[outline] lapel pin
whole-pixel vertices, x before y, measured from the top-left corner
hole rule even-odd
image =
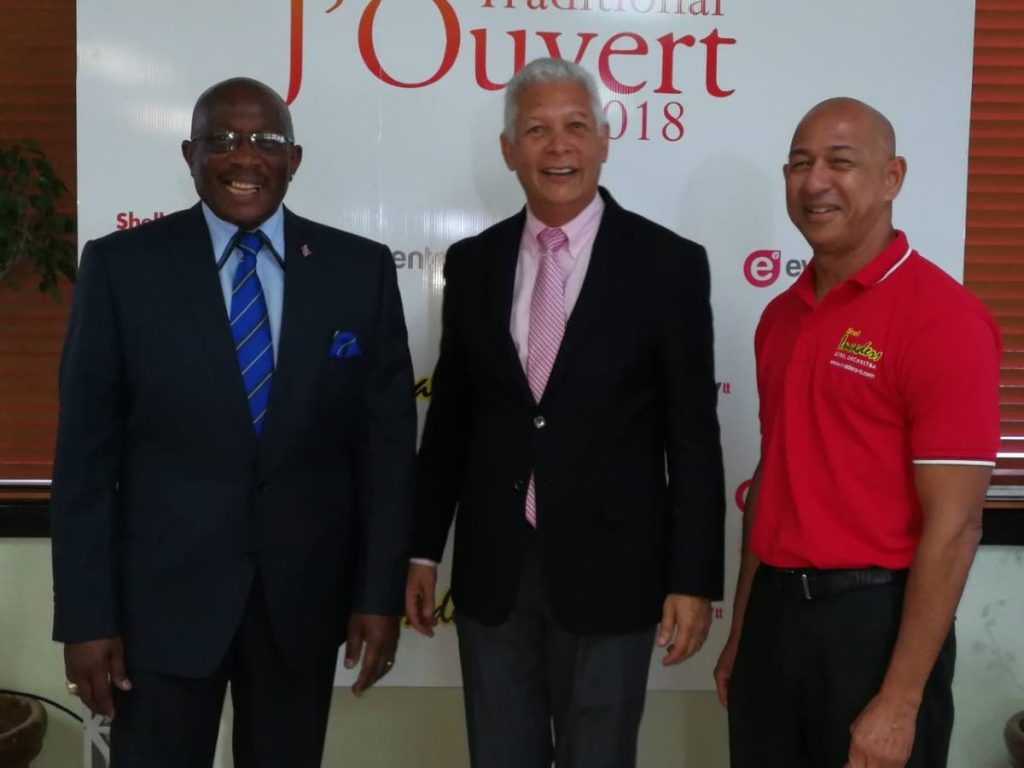
[[[308,244],[303,244],[300,249],[301,254],[303,257],[307,257],[311,255],[312,251]]]

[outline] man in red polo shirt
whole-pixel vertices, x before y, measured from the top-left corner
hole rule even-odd
[[[788,214],[814,251],[805,274],[766,307],[755,336],[762,439],[761,455],[745,508],[743,552],[731,633],[714,673],[720,698],[728,708],[732,767],[880,768],[945,766],[953,717],[951,682],[955,658],[952,621],[980,536],[982,507],[998,444],[999,332],[985,308],[948,275],[916,253],[892,223],[892,204],[903,183],[907,162],[896,154],[893,127],[881,113],[853,99],[832,99],[815,106],[796,127],[785,171]]]

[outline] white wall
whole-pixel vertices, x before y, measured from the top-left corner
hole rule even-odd
[[[1010,768],[1001,737],[1003,725],[1011,714],[1024,708],[1024,548],[985,547],[978,556],[958,616],[959,653],[955,692],[957,715],[949,768]],[[346,689],[336,689],[328,733],[324,765],[366,768],[464,768],[468,765],[462,716],[462,692],[456,689],[422,689],[392,688],[372,691],[359,702]],[[48,540],[0,539],[0,687],[26,690],[65,702],[74,702],[65,691],[60,647],[49,641],[51,604],[50,547]],[[640,764],[643,768],[716,768],[727,765],[725,716],[711,693],[650,693],[641,735]],[[75,723],[61,713],[52,711],[46,745],[34,768],[80,768],[81,740]],[[716,654],[718,648],[707,648],[701,653]]]

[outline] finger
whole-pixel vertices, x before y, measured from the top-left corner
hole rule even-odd
[[[685,645],[680,660],[684,660],[689,658],[701,647],[701,638],[691,629],[686,635]]]
[[[672,639],[672,634],[676,623],[675,614],[670,605],[666,605],[658,630],[657,637],[657,644],[660,648],[668,646]]]
[[[397,633],[393,635],[387,632],[382,638],[378,644],[380,649],[380,654],[379,658],[382,663],[389,662],[393,663],[397,654],[398,644],[398,637]]]
[[[690,634],[691,640],[691,645],[687,650],[686,659],[698,652],[704,645],[709,635],[711,626],[711,616],[710,609],[699,613],[695,620]]]
[[[377,667],[377,673],[374,680],[370,684],[371,686],[380,680],[391,671],[394,662],[391,657],[382,655],[382,656]]]
[[[728,707],[728,675],[723,672],[715,672],[714,678],[718,700],[723,707],[727,709]]]
[[[77,681],[78,689],[76,694],[82,703],[93,713],[97,713],[97,706],[93,695],[92,686],[88,678],[82,677]]]
[[[412,585],[406,588],[404,609],[405,617],[409,624],[415,631],[426,634],[420,615],[418,590]]]
[[[691,619],[688,623],[680,627],[677,631],[676,645],[680,645],[683,647],[678,661],[686,660],[695,654],[703,645],[707,637],[709,626],[699,617],[695,620]]]
[[[663,666],[671,666],[679,663],[686,658],[685,647],[678,642],[676,642],[668,646],[666,653],[662,660]]]
[[[695,622],[692,617],[687,616],[683,621],[677,624],[676,628],[675,639],[669,653],[663,661],[666,665],[678,663],[692,655],[700,646],[700,631],[699,622]]]
[[[88,708],[93,712],[91,689],[86,676],[73,661],[65,645],[65,678],[69,686],[68,690],[71,695],[75,696]],[[70,686],[75,685],[74,691]]]
[[[379,654],[378,657],[377,674],[374,682],[384,677],[393,667],[397,652],[398,646],[398,633],[385,632],[377,645]]]
[[[355,696],[360,697],[372,684],[373,671],[364,662],[361,667],[356,681],[353,685],[351,690]]]
[[[407,610],[411,610],[410,619],[410,624],[415,630],[428,637],[433,637],[432,621],[433,617],[433,600],[428,601],[428,596],[422,585],[418,585],[412,596],[412,604],[411,609],[407,607]]]
[[[119,644],[113,649],[110,660],[110,680],[120,691],[129,691],[133,687],[127,675],[125,660],[122,646]]]
[[[366,646],[359,674],[352,690],[357,696],[361,696],[364,691],[370,687],[380,674],[379,668],[382,664],[379,645],[369,641]]]
[[[362,653],[363,637],[362,625],[358,622],[350,622],[345,647],[345,656],[343,664],[346,669],[353,669],[358,663]]]
[[[421,623],[424,628],[424,633],[428,636],[433,636],[433,632],[432,628],[436,622],[434,615],[435,592],[433,588],[429,588],[424,585],[419,597],[419,604]]]
[[[702,629],[690,632],[687,647],[683,657],[685,659],[690,657],[697,653],[703,646],[707,637],[707,631]]]
[[[422,625],[429,627],[434,626],[436,622],[434,615],[436,592],[436,572],[432,569],[423,575],[417,581],[417,588],[418,604]]]
[[[109,719],[114,718],[114,708],[111,693],[111,688],[108,676],[106,665],[97,665],[91,672],[89,679],[92,698],[95,704],[93,711]]]

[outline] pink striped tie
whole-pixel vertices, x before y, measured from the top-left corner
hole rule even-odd
[[[538,234],[538,240],[542,248],[542,253],[531,302],[528,342],[527,367],[528,382],[535,401],[540,402],[558,352],[564,333],[566,321],[564,302],[565,275],[557,254],[568,244],[568,238],[562,230],[557,228],[546,228]],[[526,520],[536,528],[536,508],[535,477],[531,474],[526,497],[525,510]]]

